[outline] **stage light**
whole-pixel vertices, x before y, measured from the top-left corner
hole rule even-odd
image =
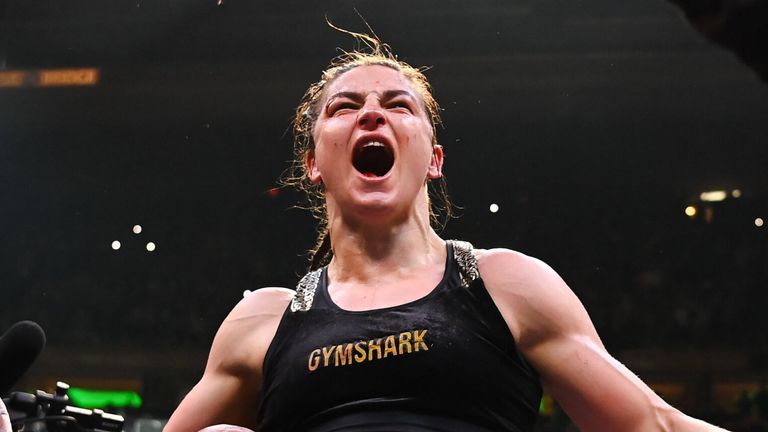
[[[122,408],[140,408],[143,403],[142,399],[139,394],[134,391],[117,391],[97,390],[71,387],[68,391],[68,395],[74,404],[80,408],[95,409],[102,409],[107,407]]]
[[[133,229],[132,229],[134,234],[140,234],[142,231],[142,227],[139,225],[134,225]]]
[[[38,79],[37,86],[44,87],[69,86],[91,86],[95,85],[99,82],[100,70],[95,68],[82,68],[78,69],[43,69],[38,72]]]
[[[694,217],[697,213],[697,208],[694,206],[687,206],[685,209],[685,214],[690,217]]]
[[[708,202],[717,202],[725,200],[727,197],[727,193],[721,189],[717,191],[713,191],[701,192],[700,197],[701,201]]]
[[[764,221],[763,219],[758,217],[759,218],[756,218],[754,222],[756,227],[762,227],[764,225]]]
[[[490,213],[496,213],[499,211],[499,207],[497,204],[493,203],[489,206]]]
[[[97,68],[80,68],[76,69],[52,69],[30,70],[6,70],[0,71],[0,88],[7,87],[49,87],[72,86],[92,86],[98,84],[100,79],[100,70]]]
[[[23,87],[27,78],[27,72],[23,71],[0,71],[0,88],[5,87]]]
[[[118,241],[116,240],[112,242],[111,246],[113,250],[117,250],[120,249],[121,245],[122,244]]]
[[[156,248],[156,246],[154,242],[148,242],[146,246],[146,250],[150,252],[153,252]]]
[[[736,198],[740,198],[742,195],[742,194],[741,190],[737,189],[733,189],[731,193],[732,197]]]

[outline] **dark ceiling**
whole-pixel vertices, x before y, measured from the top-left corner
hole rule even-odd
[[[300,197],[287,189],[270,195],[291,156],[290,116],[302,93],[339,49],[355,48],[352,39],[329,28],[325,16],[342,28],[365,30],[359,12],[404,61],[426,66],[445,114],[439,139],[446,149],[448,185],[464,216],[449,223],[445,236],[467,238],[482,247],[507,246],[540,256],[560,271],[595,312],[600,327],[602,289],[620,289],[641,270],[666,260],[686,222],[682,209],[706,189],[743,190],[747,214],[768,216],[765,200],[768,183],[768,87],[733,54],[709,42],[692,27],[678,8],[665,0],[373,1],[264,1],[137,0],[101,1],[0,0],[0,71],[80,67],[99,68],[101,81],[94,87],[0,88],[0,276],[0,321],[5,327],[24,317],[42,322],[52,345],[99,346],[108,343],[149,346],[171,345],[204,350],[219,321],[245,290],[270,285],[292,286],[304,266],[302,253],[313,244],[313,224],[306,212],[291,208]],[[606,279],[597,271],[612,258],[636,247],[644,262],[631,256]],[[749,219],[738,237],[755,232]],[[158,244],[153,254],[143,250],[149,240]],[[141,235],[130,233],[134,223],[145,227]],[[499,203],[500,213],[490,214],[489,203]],[[118,252],[109,247],[114,239],[124,244]]]

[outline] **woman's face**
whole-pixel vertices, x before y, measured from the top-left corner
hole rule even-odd
[[[423,210],[428,213],[425,188],[426,180],[440,177],[442,165],[442,148],[432,145],[432,127],[420,96],[414,89],[410,81],[398,71],[384,66],[358,66],[341,75],[328,85],[319,104],[319,114],[313,133],[315,148],[306,160],[310,179],[316,183],[323,182],[328,213],[331,219],[339,216],[371,222],[384,218],[405,217],[410,212]]]

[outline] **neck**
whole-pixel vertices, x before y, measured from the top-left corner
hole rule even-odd
[[[351,226],[340,220],[333,220],[330,226],[331,240],[333,247],[333,258],[328,268],[335,282],[346,282],[369,283],[384,275],[390,275],[394,277],[407,277],[430,266],[441,265],[445,262],[445,242],[430,228],[428,215],[418,215],[399,224],[387,227],[375,226]]]

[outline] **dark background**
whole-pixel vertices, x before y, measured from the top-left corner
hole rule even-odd
[[[673,402],[699,416],[732,418],[736,393],[755,392],[768,376],[766,227],[755,226],[756,217],[767,219],[768,87],[735,54],[707,40],[676,5],[663,0],[373,1],[298,2],[167,0],[100,1],[0,0],[0,71],[90,67],[101,70],[98,86],[0,88],[0,331],[23,319],[34,319],[47,331],[48,348],[20,386],[28,390],[63,379],[93,388],[136,388],[146,400],[138,415],[167,416],[183,393],[199,378],[215,328],[245,291],[265,286],[294,286],[306,265],[305,251],[314,243],[314,223],[308,212],[295,208],[302,196],[284,188],[270,194],[291,158],[290,117],[300,97],[340,48],[354,49],[354,40],[329,28],[324,17],[349,30],[366,30],[355,8],[404,61],[425,67],[445,112],[439,140],[445,148],[448,186],[462,216],[449,222],[442,236],[469,240],[479,247],[508,247],[539,257],[554,267],[584,301],[608,348],[651,382],[674,389]],[[698,202],[701,191],[740,189],[742,196],[711,204]],[[684,214],[686,205],[697,205],[700,213],[691,219]],[[144,250],[150,240],[158,245],[154,253]],[[488,212],[491,202],[500,205],[499,213]],[[144,227],[140,235],[130,231],[135,223]],[[116,239],[123,244],[117,252],[109,245]]]

